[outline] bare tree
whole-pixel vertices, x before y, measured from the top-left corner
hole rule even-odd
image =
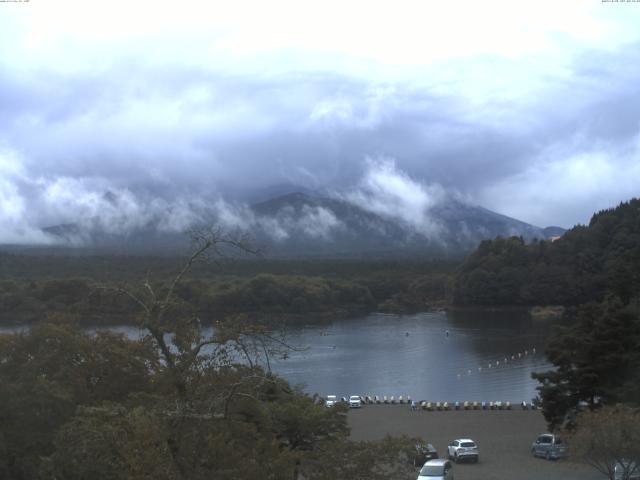
[[[577,429],[569,435],[569,441],[573,453],[581,457],[591,466],[612,480],[628,480],[640,477],[640,410],[623,406],[605,407],[595,411],[585,411],[579,414],[576,419]]]
[[[241,360],[252,369],[264,362],[267,372],[270,372],[270,356],[282,355],[284,351],[291,349],[281,333],[250,322],[245,316],[239,315],[216,322],[211,334],[205,334],[198,313],[187,307],[178,297],[176,292],[196,263],[205,262],[219,267],[223,260],[239,255],[259,255],[260,251],[252,246],[250,239],[246,234],[225,232],[222,228],[197,228],[189,232],[192,242],[191,252],[174,277],[164,284],[150,281],[149,274],[138,288],[122,286],[116,288],[118,293],[129,298],[138,306],[140,313],[137,320],[138,326],[150,335],[157,347],[170,379],[179,397],[185,399],[187,392],[187,382],[190,370],[206,366],[215,368]],[[236,386],[231,390],[240,396],[240,391]],[[222,394],[227,399],[227,394]]]
[[[239,255],[259,255],[259,251],[253,247],[246,235],[226,232],[219,228],[199,228],[189,232],[193,243],[191,252],[175,275],[167,282],[153,281],[148,277],[138,286],[120,286],[115,289],[117,293],[126,296],[136,304],[140,313],[137,318],[137,325],[147,333],[157,347],[165,372],[165,376],[175,395],[169,395],[159,407],[159,411],[170,427],[166,439],[171,457],[180,478],[192,478],[199,458],[205,455],[206,437],[215,422],[226,419],[234,399],[259,400],[260,393],[267,384],[274,386],[280,381],[270,374],[269,357],[289,346],[270,329],[251,323],[243,315],[217,321],[209,334],[202,327],[197,310],[180,299],[178,293],[179,287],[197,262],[205,262],[219,266],[222,260]],[[266,361],[266,371],[262,368],[261,361]]]

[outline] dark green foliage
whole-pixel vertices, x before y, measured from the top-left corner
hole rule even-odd
[[[304,313],[345,311],[370,311],[374,304],[372,296],[366,287],[348,282],[314,277],[280,276],[261,274],[251,278],[214,284],[203,296],[202,311],[215,315],[244,312],[279,313]]]
[[[149,478],[225,478],[291,478],[300,452],[313,450],[318,442],[342,442],[347,432],[344,409],[329,409],[291,388],[282,380],[265,373],[260,368],[229,364],[223,369],[202,368],[215,358],[205,354],[203,362],[192,363],[184,377],[187,388],[181,393],[174,389],[170,370],[158,362],[157,351],[149,340],[131,341],[112,333],[88,334],[68,324],[42,324],[25,333],[0,336],[0,423],[2,427],[0,438],[0,472],[15,480],[46,478],[84,479]]]
[[[441,273],[431,273],[418,276],[412,276],[406,279],[403,284],[394,286],[396,293],[391,293],[390,298],[378,305],[379,310],[389,312],[410,312],[423,311],[446,306],[450,297],[451,283],[451,279],[450,275]]]
[[[499,238],[481,243],[477,250],[466,259],[456,274],[453,291],[453,303],[461,305],[578,305],[592,301],[602,301],[610,291],[626,303],[640,288],[640,199],[633,199],[613,209],[601,211],[593,216],[588,227],[578,226],[570,230],[560,239],[554,242],[538,241],[527,245],[519,238]]]
[[[195,274],[177,286],[175,294],[182,304],[207,324],[230,314],[244,313],[270,317],[285,316],[292,321],[312,315],[339,317],[349,316],[380,310],[395,312],[418,311],[446,305],[450,294],[450,274],[453,264],[428,262],[404,263],[318,261],[314,262],[272,261],[240,261],[223,265],[222,272],[205,271],[201,265],[194,266]],[[130,298],[117,292],[116,287],[132,284],[132,279],[146,276],[149,272],[160,272],[153,275],[158,287],[173,273],[168,265],[169,259],[161,257],[57,257],[14,256],[0,253],[0,272],[5,272],[6,280],[0,281],[0,323],[35,323],[55,313],[75,315],[81,323],[91,325],[134,323],[139,312],[136,303]],[[70,276],[82,271],[86,277]],[[59,277],[51,277],[53,269]],[[42,264],[42,273],[37,272]]]
[[[41,459],[53,453],[53,440],[63,424],[72,418],[78,405],[95,403],[107,400],[124,400],[131,393],[152,391],[152,374],[158,367],[156,352],[145,342],[129,342],[121,335],[105,332],[92,336],[68,324],[46,324],[33,328],[27,333],[0,336],[0,421],[4,443],[6,468],[12,473],[10,477],[17,480],[35,478]]]
[[[640,309],[635,301],[627,305],[615,298],[609,298],[606,303],[585,305],[579,309],[575,323],[569,326],[559,327],[547,346],[546,354],[556,368],[550,371],[532,375],[542,383],[539,389],[545,417],[552,429],[568,423],[570,427],[582,401],[591,409],[607,404],[613,405],[619,402],[640,406],[640,353],[638,347],[640,343]]]
[[[81,302],[88,296],[90,288],[86,281],[79,279],[72,279],[66,278],[64,279],[54,279],[44,282],[41,288],[40,296],[43,301],[48,302],[57,302],[71,304]]]

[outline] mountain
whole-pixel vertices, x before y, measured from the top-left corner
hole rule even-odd
[[[258,222],[259,226],[255,231],[257,237],[270,246],[271,253],[278,255],[300,255],[362,257],[374,255],[386,257],[405,257],[419,255],[446,257],[458,256],[470,252],[481,240],[498,237],[521,236],[526,240],[541,239],[549,237],[543,229],[491,211],[481,207],[469,205],[456,200],[449,200],[430,209],[423,218],[417,218],[411,222],[394,216],[377,213],[341,199],[316,196],[295,192],[252,205],[252,210],[258,219],[269,219],[270,222]],[[286,235],[279,239],[272,231],[280,227]]]
[[[447,258],[461,256],[473,250],[481,240],[502,237],[518,236],[528,241],[550,237],[549,233],[556,234],[562,229],[549,231],[480,207],[449,199],[412,218],[400,212],[395,213],[352,202],[338,197],[330,197],[307,191],[282,194],[242,208],[225,205],[200,216],[205,222],[248,231],[267,255],[275,257],[336,258],[398,258],[419,256]],[[105,233],[101,221],[90,221],[79,224],[64,224],[42,229],[63,244],[89,247],[129,253],[184,251],[190,245],[185,235],[169,231],[163,227],[161,220],[152,219],[126,232]],[[278,186],[275,190],[288,190],[290,186]],[[111,199],[117,204],[118,199]]]
[[[276,184],[265,187],[252,190],[251,192],[244,195],[241,199],[251,204],[254,204],[268,201],[275,198],[291,194],[300,193],[311,197],[320,195],[320,193],[300,185],[289,183],[283,183],[279,184]]]

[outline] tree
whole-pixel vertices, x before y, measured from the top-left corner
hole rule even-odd
[[[59,323],[34,326],[27,332],[0,336],[0,424],[2,428],[0,447],[9,479],[35,479],[42,460],[54,452],[53,442],[60,428],[75,415],[77,405],[93,404],[105,401],[125,401],[132,394],[150,393],[153,388],[152,378],[158,367],[158,359],[155,351],[148,342],[130,342],[122,335],[111,332],[102,332],[92,336],[69,323],[66,318],[56,318]]]
[[[543,412],[551,429],[573,425],[580,403],[585,402],[589,409],[594,410],[603,405],[611,405],[621,402],[640,404],[637,385],[640,369],[640,357],[636,349],[640,343],[640,311],[635,304],[625,305],[613,296],[606,303],[585,305],[579,309],[576,322],[571,326],[558,328],[546,349],[547,356],[556,368],[546,372],[534,373],[533,377],[541,383],[538,389],[543,402]]]
[[[240,315],[217,322],[210,331],[202,327],[192,296],[181,287],[194,264],[208,257],[219,258],[231,250],[252,253],[242,237],[226,236],[216,229],[197,233],[195,249],[169,283],[147,279],[137,286],[125,285],[109,290],[139,308],[138,326],[148,334],[136,341],[114,333],[90,333],[74,327],[66,318],[54,324],[44,324],[24,333],[0,336],[0,475],[17,480],[36,479],[104,480],[121,479],[208,480],[329,478],[314,466],[340,462],[330,467],[338,479],[347,474],[354,478],[385,478],[406,471],[409,464],[402,440],[389,439],[379,443],[349,443],[345,407],[326,408],[317,398],[306,395],[271,372],[269,358],[290,348],[279,334]],[[319,299],[332,295],[329,283],[308,283]]]
[[[577,418],[577,429],[569,435],[568,440],[574,454],[581,457],[591,466],[611,480],[630,480],[632,476],[640,474],[640,410],[621,406],[605,407],[596,411],[585,411],[580,413]],[[618,470],[618,476],[616,476],[616,465]]]
[[[414,479],[416,475],[413,463],[415,452],[415,445],[418,440],[407,437],[387,437],[380,441],[361,441],[331,442],[323,444],[310,455],[303,466],[303,474],[305,479],[314,480],[325,480],[344,479],[361,480]]]
[[[328,409],[272,374],[269,367],[269,357],[290,348],[282,338],[265,327],[248,321],[246,317],[236,316],[217,322],[207,335],[191,305],[176,295],[194,263],[209,258],[218,259],[229,251],[254,253],[242,237],[228,236],[218,230],[198,231],[194,236],[195,248],[173,279],[165,285],[146,279],[140,288],[122,286],[116,290],[139,306],[138,326],[149,333],[145,339],[154,345],[161,360],[155,379],[156,390],[151,395],[123,404],[102,404],[83,409],[59,432],[50,470],[53,476],[68,478],[156,478],[152,473],[161,468],[157,478],[187,479],[228,479],[297,478],[301,458],[321,442],[341,441],[347,433],[346,417],[340,409]],[[82,445],[82,455],[73,454],[74,445]]]

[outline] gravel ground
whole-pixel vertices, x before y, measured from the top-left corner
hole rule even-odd
[[[352,409],[348,416],[352,440],[378,440],[388,434],[397,435],[419,436],[435,446],[441,458],[446,456],[446,447],[453,439],[466,437],[473,439],[479,445],[480,463],[461,463],[454,466],[455,480],[602,480],[602,475],[586,465],[569,458],[556,461],[549,461],[533,457],[530,452],[531,446],[538,434],[546,432],[544,419],[540,411],[523,411],[519,409],[507,411],[444,411],[440,412],[412,411],[407,405],[365,405],[360,409]]]

